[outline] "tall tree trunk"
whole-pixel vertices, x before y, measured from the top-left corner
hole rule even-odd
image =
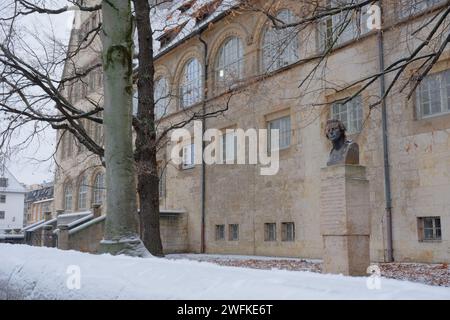
[[[141,229],[143,241],[147,249],[155,256],[163,256],[162,244],[160,234],[159,189],[159,177],[156,154],[157,153],[156,138],[155,113],[154,88],[154,68],[152,34],[152,30],[150,20],[150,8],[149,1],[138,0],[134,0],[136,15],[136,21],[139,43],[138,95],[139,96],[138,105],[137,121],[133,122],[136,133],[135,150],[135,157],[138,173],[138,191],[140,202],[140,217]]]
[[[100,251],[115,254],[126,254],[136,256],[146,256],[148,253],[138,235],[138,224],[135,188],[135,174],[132,143],[132,97],[133,93],[132,76],[132,63],[133,51],[131,2],[123,0],[104,0],[102,4],[103,24],[102,40],[103,44],[104,89],[105,160],[106,166],[107,206],[107,215],[104,239],[101,243]]]

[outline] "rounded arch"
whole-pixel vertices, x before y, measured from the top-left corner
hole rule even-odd
[[[197,46],[196,46],[188,50],[181,58],[178,63],[176,69],[174,80],[173,82],[174,84],[172,93],[177,97],[177,102],[176,104],[179,111],[183,108],[182,98],[183,100],[182,93],[182,87],[183,83],[182,83],[186,65],[193,60],[195,60],[199,63],[200,71],[200,90],[202,94],[204,89],[203,77],[204,67],[203,69],[204,63],[203,58],[201,52]],[[203,94],[200,99],[203,100]]]
[[[251,34],[246,27],[239,23],[233,23],[226,26],[222,31],[217,33],[210,41],[210,49],[207,56],[208,64],[212,66],[214,63],[217,56],[218,52],[224,41],[231,37],[236,37],[240,38],[245,49],[245,45],[249,40]],[[244,49],[244,55],[246,53]]]
[[[238,82],[244,77],[244,51],[242,39],[237,36],[230,36],[224,40],[220,46],[218,51],[214,59],[213,70],[214,70],[213,77],[214,85],[215,89],[225,88]]]
[[[105,172],[102,170],[96,170],[92,175],[92,189],[91,200],[92,204],[96,204],[103,205],[105,200],[106,192],[105,176]]]
[[[265,45],[264,42],[268,29],[269,31],[272,24],[271,19],[268,19],[266,15],[262,14],[257,23],[255,28],[253,32],[253,37],[258,47],[258,65],[260,72],[265,72],[264,64],[263,53]],[[289,46],[293,49],[289,49],[293,51],[296,46],[295,51],[297,56],[291,60],[299,60],[300,52],[300,39],[298,34],[296,34],[289,43]],[[285,12],[289,12],[293,18],[298,17],[296,10],[292,7],[286,6],[270,12],[272,14],[276,15],[277,17]],[[296,61],[291,61],[285,65],[287,65],[295,62]],[[271,72],[280,68],[274,68]],[[282,64],[281,60],[278,63]],[[285,29],[283,30],[289,30]],[[284,32],[290,32],[286,31]]]

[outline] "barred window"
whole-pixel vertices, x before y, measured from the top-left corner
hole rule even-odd
[[[200,64],[197,59],[193,58],[187,62],[184,68],[180,85],[181,107],[185,108],[190,106],[201,101],[203,97],[202,96],[203,90],[202,69]]]
[[[352,134],[360,132],[362,130],[363,114],[362,104],[362,100],[361,96],[357,96],[343,105],[343,103],[333,103],[331,113],[331,118],[339,120],[345,125],[348,134]]]
[[[299,42],[297,30],[294,27],[277,29],[274,25],[269,25],[264,33],[262,48],[263,72],[271,72],[279,69],[296,62],[299,60]],[[291,10],[283,9],[277,15],[277,19],[282,21],[285,24],[287,24],[295,22],[295,16]]]
[[[229,227],[229,241],[238,241],[239,239],[239,225],[237,224],[230,224]]]
[[[286,116],[281,118],[270,121],[269,121],[268,125],[269,133],[268,132],[269,140],[268,138],[269,148],[267,149],[271,150],[270,146],[272,141],[271,130],[279,130],[279,149],[285,149],[289,147],[291,143],[291,120],[290,116]]]
[[[155,94],[154,92],[155,106],[155,117],[156,119],[160,119],[162,117],[167,114],[167,108],[169,103],[169,99],[168,94],[169,94],[167,81],[163,76],[155,81],[154,88]]]
[[[83,176],[80,180],[78,188],[78,209],[86,209],[87,207],[87,195],[88,191],[87,178],[86,176]]]
[[[93,203],[96,204],[103,204],[105,196],[105,189],[104,174],[102,173],[98,173],[95,177],[94,182],[93,199]]]
[[[225,240],[225,225],[216,225],[215,228],[215,239],[216,241]]]
[[[216,85],[220,88],[224,88],[230,86],[240,80],[243,76],[243,47],[241,39],[237,37],[229,37],[224,43],[221,47],[217,58],[216,67]]]
[[[265,223],[264,226],[264,240],[267,241],[276,241],[276,223]]]
[[[441,225],[441,221],[440,217],[420,217],[418,218],[419,240],[422,241],[428,241],[426,240],[437,241],[442,240]]]
[[[295,224],[292,222],[285,222],[283,223],[282,224],[282,241],[294,241],[295,239]]]
[[[422,118],[449,113],[450,111],[450,69],[439,73],[429,75],[424,78],[416,91],[416,95],[418,108],[418,114]]]

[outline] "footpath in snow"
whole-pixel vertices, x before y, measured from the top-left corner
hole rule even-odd
[[[430,286],[421,284],[384,278],[380,279],[381,289],[368,289],[366,277],[347,277],[339,275],[326,275],[303,271],[261,270],[220,266],[205,262],[151,258],[135,258],[123,256],[94,255],[77,252],[21,245],[0,244],[0,299],[190,299],[194,300],[201,299],[215,300],[242,299],[251,300],[264,299],[273,300],[296,299],[450,299],[450,288]]]

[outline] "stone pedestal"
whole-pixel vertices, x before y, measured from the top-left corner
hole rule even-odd
[[[321,232],[323,239],[323,273],[330,273],[357,276],[367,275],[366,271],[370,263],[370,252],[369,248],[370,230],[369,195],[369,185],[364,166],[356,165],[336,165],[321,169],[321,191],[320,198],[321,220]]]

